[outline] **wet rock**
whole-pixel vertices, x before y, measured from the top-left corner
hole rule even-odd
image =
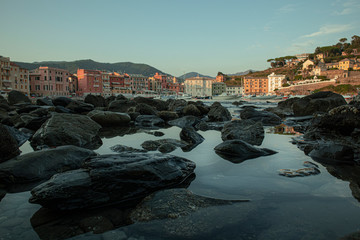
[[[41,108],[41,107],[37,105],[27,104],[25,105],[20,105],[18,109],[16,110],[18,114],[27,113],[29,113],[30,112],[38,109]]]
[[[55,175],[48,181],[34,188],[31,192],[32,196],[29,202],[40,204],[48,208],[52,208],[64,210],[98,207],[104,205],[132,201],[135,199],[142,198],[155,191],[161,189],[175,186],[180,184],[193,174],[195,163],[183,158],[166,154],[132,153],[127,152],[119,154],[98,156],[90,158],[85,164],[83,169],[74,170]]]
[[[0,202],[5,195],[6,195],[6,191],[2,189],[0,189]]]
[[[203,131],[213,130],[220,131],[222,130],[226,122],[208,122],[202,121],[195,125],[195,129],[197,129]]]
[[[145,150],[150,151],[156,151],[161,144],[162,143],[156,142],[158,141],[149,140],[144,142],[141,145]]]
[[[18,143],[16,140],[9,132],[3,124],[0,124],[0,162],[3,162],[12,158],[15,157],[20,154]]]
[[[79,101],[71,101],[66,107],[66,108],[71,110],[72,112],[80,114],[83,113],[87,113],[93,110],[94,110],[94,106],[91,104],[86,103]]]
[[[360,163],[360,156],[356,156],[354,149],[348,146],[344,145],[337,144],[330,142],[322,142],[324,143],[319,143],[315,145],[309,154],[309,156],[316,160],[320,162],[356,162]]]
[[[223,107],[219,102],[219,104],[215,104],[215,103],[210,107],[210,111],[208,113],[209,121],[218,122],[230,121],[232,118],[231,113],[229,112],[227,108]]]
[[[173,120],[179,118],[178,114],[176,112],[170,111],[159,111],[161,112],[157,112],[157,116],[164,120],[164,121],[168,121]]]
[[[30,139],[34,132],[25,129],[21,129],[19,130],[13,127],[8,126],[4,125],[3,125],[12,136],[13,137],[14,137],[17,142],[19,147],[23,145],[26,141]]]
[[[152,151],[160,150],[158,148],[163,145],[172,145],[176,147],[180,147],[182,148],[187,146],[188,144],[186,142],[174,139],[161,139],[157,140],[150,140],[146,141],[140,145],[146,150],[151,151]],[[171,148],[173,147],[168,147]]]
[[[30,112],[29,114],[35,116],[41,117],[46,116],[49,114],[49,108],[52,111],[56,109],[52,107],[41,107],[37,109]]]
[[[73,111],[69,109],[59,105],[58,104],[55,108],[55,112],[60,113],[73,113]]]
[[[262,122],[263,125],[268,126],[272,126],[281,124],[281,118],[275,114],[270,112],[264,111],[258,111],[252,108],[246,108],[240,112],[240,115],[241,119],[250,119],[256,122],[258,121]]]
[[[139,130],[139,128],[135,126],[127,126],[125,127],[116,127],[102,128],[99,133],[99,136],[102,138],[113,138],[119,136],[131,135],[137,133]]]
[[[31,130],[36,131],[51,117],[49,116],[40,116],[42,117],[35,116],[28,114],[24,115],[23,114],[20,118],[22,122],[21,125],[16,125],[14,126],[20,127],[20,126]]]
[[[234,139],[242,140],[250,144],[255,145],[261,145],[264,138],[264,130],[263,126],[261,122],[255,122],[251,120],[235,120],[225,124],[224,127],[221,132],[221,137],[223,141],[230,140],[236,140]]]
[[[194,128],[190,127],[185,127],[181,130],[180,135],[180,139],[181,139],[189,144],[187,146],[182,148],[184,152],[185,151],[189,151],[191,150],[204,141],[204,139],[200,134],[196,132]]]
[[[293,110],[295,116],[302,116],[311,115],[318,112],[327,112],[332,109],[339,106],[343,105],[347,105],[347,104],[344,98],[339,94],[338,94],[331,92],[317,92],[319,93],[312,94],[305,97],[301,98],[294,102],[292,106]]]
[[[147,152],[146,150],[133,148],[128,146],[117,144],[119,145],[117,145],[110,147],[111,150],[115,152],[121,153],[122,152]]]
[[[156,115],[157,111],[155,108],[149,105],[144,103],[139,103],[141,104],[137,104],[135,108],[135,112],[139,112],[142,115]]]
[[[13,105],[19,103],[31,103],[30,99],[21,92],[14,90],[13,90],[8,93],[8,99],[7,99],[10,105]]]
[[[100,95],[92,95],[90,94],[85,97],[84,102],[92,105],[95,107],[107,107],[107,105],[106,101],[104,97]]]
[[[157,111],[162,111],[167,110],[168,106],[166,102],[163,101],[158,99],[154,99],[142,97],[136,97],[135,96],[134,101],[139,104],[142,103],[146,104],[152,107],[156,108]]]
[[[70,104],[73,100],[69,98],[65,97],[58,97],[54,99],[52,100],[54,101],[52,101],[55,106],[60,106],[65,107]]]
[[[126,126],[130,124],[131,119],[129,115],[125,113],[114,112],[108,111],[93,110],[87,114],[91,119],[99,124],[104,127],[111,127]]]
[[[101,146],[102,142],[98,134],[101,126],[92,120],[88,116],[80,115],[69,114],[63,113],[64,114],[54,113],[51,118],[46,121],[42,126],[34,135],[31,141],[31,145],[34,149],[38,146],[46,145],[52,147],[67,145],[72,145],[86,148],[91,149],[95,149]]]
[[[182,111],[183,111],[183,115],[187,116],[190,115],[198,117],[202,116],[202,114],[200,110],[198,109],[196,105],[192,104],[188,104],[188,105],[184,107]]]
[[[180,128],[189,127],[193,127],[200,122],[200,119],[198,117],[192,116],[186,116],[173,120],[169,121],[168,124],[174,126],[178,126]]]
[[[165,144],[161,144],[158,148],[158,152],[159,151],[163,153],[169,153],[173,151],[177,148],[175,145],[168,143],[163,143]]]
[[[178,113],[182,112],[182,109],[188,104],[186,100],[180,99],[169,99],[168,101],[167,99],[168,110],[171,111]]]
[[[57,173],[80,168],[86,159],[92,156],[96,156],[96,153],[90,150],[72,146],[63,146],[53,149],[49,149],[27,153],[2,163],[0,163],[0,182],[9,184],[33,182],[37,181],[46,180]]]
[[[160,118],[154,115],[139,115],[136,119],[136,121],[135,121],[138,126],[147,128],[149,127],[151,128],[157,126],[157,127],[162,126],[164,126],[165,122]]]
[[[318,169],[318,165],[308,161],[305,161],[303,165],[307,168],[295,169],[282,169],[278,170],[279,175],[285,176],[288,177],[301,177],[320,174],[320,170]]]
[[[117,100],[110,102],[108,108],[109,111],[117,112],[121,112],[125,113],[129,111],[127,110],[132,107],[134,107],[138,104],[134,101],[130,100]]]
[[[45,97],[43,98],[39,98],[36,100],[36,104],[40,106],[54,106],[54,105],[52,101],[49,97]]]
[[[258,148],[251,145],[241,140],[228,140],[218,145],[214,148],[215,152],[220,156],[234,163],[240,163],[248,159],[256,158],[258,157],[271,155],[276,153],[278,152],[265,148]]]

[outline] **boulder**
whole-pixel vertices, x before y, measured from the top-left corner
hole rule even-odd
[[[104,97],[100,95],[92,95],[90,94],[85,97],[84,102],[92,105],[96,108],[97,107],[107,107],[107,105],[106,101]]]
[[[64,210],[99,207],[105,205],[129,202],[145,197],[155,191],[165,188],[177,186],[192,176],[195,168],[195,163],[187,159],[166,154],[132,153],[126,152],[121,154],[104,155],[88,159],[82,169],[74,170],[54,175],[50,180],[34,188],[31,192],[30,202],[40,204],[47,208],[52,208]]]
[[[173,120],[179,118],[178,114],[176,112],[170,111],[158,111],[156,115],[165,121],[168,121]]]
[[[121,112],[125,113],[129,111],[127,110],[132,107],[134,107],[138,104],[134,101],[130,100],[117,100],[110,102],[108,108],[109,111],[117,112]]]
[[[54,105],[52,101],[49,97],[45,97],[43,98],[39,98],[36,100],[36,104],[40,106],[54,106]]]
[[[117,153],[126,152],[147,152],[147,151],[142,149],[138,149],[130,147],[123,145],[120,144],[116,145],[109,148],[114,152],[119,152]]]
[[[285,176],[288,177],[301,177],[320,174],[320,170],[318,169],[318,165],[308,161],[305,161],[303,165],[305,166],[305,168],[297,169],[282,169],[278,170],[279,175]]]
[[[159,151],[162,153],[169,153],[173,151],[177,148],[176,146],[170,143],[163,143],[165,144],[161,144],[158,148],[158,152]]]
[[[204,141],[204,138],[198,133],[197,133],[193,127],[185,127],[181,130],[180,134],[180,138],[184,141],[188,143],[188,145],[187,146],[182,148],[184,152],[185,151],[189,151],[191,150]]]
[[[258,157],[271,155],[276,153],[278,152],[265,148],[258,148],[251,145],[241,140],[228,140],[218,145],[214,148],[216,153],[220,156],[234,163],[240,163],[248,159],[256,158]]]
[[[54,174],[71,170],[81,168],[87,158],[92,156],[96,156],[96,153],[91,150],[86,149],[74,146],[63,146],[52,149],[49,149],[27,153],[2,163],[0,163],[0,182],[10,184],[14,184],[32,182],[50,179]]]
[[[54,101],[52,101],[55,106],[60,106],[65,107],[70,104],[73,100],[69,98],[65,97],[58,97],[54,99],[52,100]]]
[[[36,131],[51,117],[49,116],[44,116],[38,117],[40,116],[35,116],[28,114],[24,115],[21,115],[20,118],[23,124],[22,124],[16,127],[20,127],[20,126],[31,130]]]
[[[124,113],[115,112],[107,111],[93,110],[87,114],[91,119],[99,124],[104,127],[113,127],[124,126],[128,126],[131,120],[130,116],[128,114]]]
[[[160,142],[152,140],[150,140],[143,142],[141,145],[143,148],[144,149],[148,151],[156,151],[161,144]]]
[[[195,104],[188,104],[188,105],[184,107],[182,111],[183,111],[183,115],[187,116],[190,115],[198,117],[202,116],[202,114],[200,110],[199,110]]]
[[[236,140],[234,139],[242,140],[250,144],[255,145],[261,145],[264,138],[264,130],[263,126],[261,122],[255,122],[252,120],[235,120],[225,124],[224,127],[221,132],[221,137],[223,141],[230,140]]]
[[[295,116],[302,116],[311,115],[315,113],[322,112],[327,112],[332,109],[339,106],[343,105],[347,105],[347,103],[345,99],[344,99],[342,95],[331,92],[317,92],[319,93],[312,94],[294,101],[293,106],[292,104],[293,111]]]
[[[168,106],[166,102],[158,99],[154,99],[142,97],[135,97],[133,100],[138,104],[143,103],[155,108],[159,111],[163,111],[168,109]]]
[[[64,113],[62,114],[54,113],[51,118],[46,121],[42,126],[34,135],[31,141],[31,146],[35,149],[44,145],[50,147],[54,147],[66,145],[73,145],[77,146],[91,149],[95,149],[101,146],[102,142],[98,134],[101,126],[87,116],[81,115],[68,114]]]
[[[219,103],[215,103],[210,107],[210,111],[208,113],[209,121],[218,122],[230,121],[232,118],[231,114],[228,110],[228,109],[224,107]]]
[[[27,105],[20,105],[18,109],[15,111],[19,114],[26,113],[30,113],[30,112],[38,109],[42,107],[41,106],[29,104],[25,104]]]
[[[222,130],[226,122],[209,122],[201,121],[195,125],[195,129],[203,131],[213,130],[220,131]]]
[[[10,105],[13,105],[19,103],[31,103],[30,99],[21,92],[14,90],[13,90],[8,93],[8,101]]]
[[[260,121],[265,126],[272,126],[281,124],[281,118],[275,114],[270,112],[264,111],[258,111],[253,108],[245,108],[244,110],[240,111],[240,115],[241,119],[250,119],[256,122]]]
[[[324,143],[319,143],[314,145],[313,148],[309,154],[309,156],[319,162],[332,163],[347,163],[345,162],[353,163],[355,162],[360,163],[360,156],[357,156],[356,152],[354,151],[356,150],[351,147],[346,145],[342,145],[331,142],[322,142]]]
[[[200,119],[197,117],[193,116],[189,115],[191,116],[185,116],[174,120],[168,121],[168,124],[174,126],[178,126],[180,128],[189,127],[193,127],[200,122]]]
[[[182,99],[169,99],[168,101],[167,99],[168,110],[171,111],[178,113],[181,113],[183,108],[188,104],[186,100]]]
[[[134,110],[136,110],[134,111],[140,113],[140,115],[156,115],[157,111],[156,108],[153,107],[147,104],[143,103],[138,103],[140,104],[137,104]]]
[[[13,127],[5,125],[1,125],[6,128],[6,129],[14,138],[17,142],[19,147],[23,145],[26,141],[30,139],[34,132],[27,129],[17,129]]]
[[[176,147],[180,147],[182,148],[187,146],[188,144],[186,142],[174,139],[160,139],[158,140],[149,140],[142,143],[141,146],[145,149],[149,151],[154,151],[158,150],[161,152],[159,148],[160,147],[163,145],[166,145],[161,148],[163,149],[166,147],[170,149],[171,148],[169,145],[175,146],[176,149]],[[174,148],[173,150],[175,150]]]
[[[72,112],[80,114],[83,113],[87,113],[93,110],[94,110],[94,106],[91,104],[86,103],[79,101],[71,101],[66,107],[66,108],[71,110]]]
[[[140,116],[136,117],[135,123],[140,127],[148,128],[152,128],[162,126],[165,124],[164,120],[154,115],[138,115]]]
[[[59,105],[55,107],[55,112],[60,113],[73,113],[73,111],[69,109]]]
[[[3,124],[0,124],[0,162],[3,162],[10,159],[15,157],[20,154],[18,143],[16,140],[9,132]]]

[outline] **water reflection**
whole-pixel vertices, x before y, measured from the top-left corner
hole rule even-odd
[[[275,126],[273,127],[268,129],[268,133],[278,134],[283,135],[301,135],[301,133],[297,132],[294,127],[291,127],[284,124],[279,124],[281,125]]]

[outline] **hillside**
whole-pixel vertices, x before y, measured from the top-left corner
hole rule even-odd
[[[156,72],[163,73],[163,72],[153,67],[146,64],[141,64],[128,62],[108,63],[102,63],[94,61],[90,59],[88,60],[79,60],[70,62],[62,61],[48,61],[28,63],[24,62],[14,62],[18,65],[25,68],[31,70],[43,66],[65,69],[75,74],[78,68],[83,69],[99,70],[108,71],[114,71],[122,73],[135,74],[141,74],[145,76],[153,76]]]
[[[200,76],[198,77],[202,77],[215,78],[210,76],[199,74],[201,73],[195,72],[190,72],[185,74],[184,74],[178,77],[179,78],[184,79],[184,80],[188,78],[196,77]]]

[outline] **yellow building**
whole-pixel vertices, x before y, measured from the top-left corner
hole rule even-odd
[[[354,61],[350,59],[346,59],[348,58],[344,59],[340,61],[339,62],[339,69],[344,70],[349,70],[349,68],[352,68],[354,64]]]

